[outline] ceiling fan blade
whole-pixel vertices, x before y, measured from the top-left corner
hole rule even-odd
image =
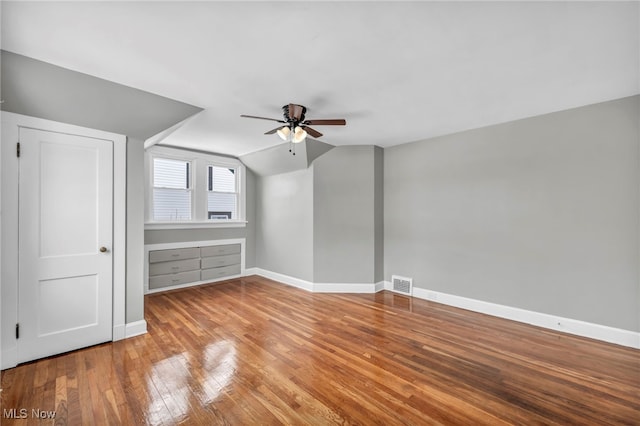
[[[286,123],[285,121],[277,119],[263,117],[248,115],[240,115],[240,117],[249,118],[266,120],[279,122],[280,123]]]
[[[304,122],[304,124],[317,125],[346,125],[346,120],[342,119],[321,119],[317,120],[308,120]]]
[[[310,135],[315,138],[318,138],[322,136],[323,134],[305,125],[304,127],[303,125],[304,130]]]
[[[283,127],[281,126],[280,126],[276,128],[264,133],[266,135],[274,134],[275,133]]]
[[[299,121],[304,111],[304,109],[301,105],[293,104],[289,104],[289,117],[295,121]]]

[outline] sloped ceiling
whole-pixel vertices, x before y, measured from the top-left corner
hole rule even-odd
[[[240,157],[241,161],[255,173],[261,176],[265,176],[290,172],[296,170],[308,168],[313,162],[317,158],[335,147],[317,140],[308,139],[292,147],[289,143],[285,143],[267,148],[263,150],[254,152]],[[296,153],[292,155],[292,150]]]
[[[332,2],[206,2],[2,2],[2,49],[203,108],[203,112],[169,135],[162,143],[240,156],[282,143],[275,135],[262,136],[274,123],[239,118],[240,113],[280,118],[280,106],[292,102],[308,106],[308,118],[346,118],[347,126],[318,128],[326,135],[319,139],[331,145],[374,144],[384,147],[637,94],[640,80],[639,2]]]
[[[0,57],[2,110],[122,134],[142,140],[149,138],[201,111],[201,108],[81,73],[66,69],[3,50]]]

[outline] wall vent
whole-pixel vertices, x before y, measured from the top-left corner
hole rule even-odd
[[[412,296],[412,278],[402,277],[403,276],[392,275],[392,286],[391,290],[398,293],[407,295]]]

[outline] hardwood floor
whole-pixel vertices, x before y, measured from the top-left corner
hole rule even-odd
[[[640,424],[640,351],[550,331],[387,292],[366,295],[309,293],[254,276],[224,283],[147,296],[145,312],[149,334],[109,343],[21,365],[2,373],[2,425],[177,424],[209,425],[286,424],[443,424],[447,425],[512,424],[577,424],[600,425]],[[56,411],[55,420],[40,420],[33,416],[32,410]],[[24,408],[27,419],[10,419],[12,408],[17,417]]]

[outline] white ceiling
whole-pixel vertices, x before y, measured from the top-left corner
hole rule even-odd
[[[281,106],[290,102],[307,105],[307,118],[346,118],[347,127],[316,126],[325,136],[319,139],[334,145],[373,144],[385,147],[622,97],[640,93],[640,15],[638,2],[500,2],[227,2],[2,2],[2,49],[205,108],[202,112],[168,137],[164,143],[239,156],[281,143],[276,135],[262,136],[278,123],[240,118],[240,113],[281,119]]]

